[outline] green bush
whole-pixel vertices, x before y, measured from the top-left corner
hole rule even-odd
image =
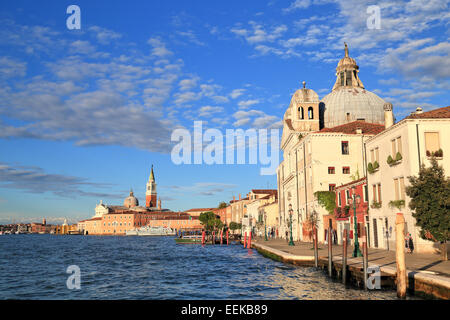
[[[374,168],[371,162],[370,164],[369,162],[368,167],[368,171],[371,175],[374,171]]]
[[[395,161],[399,161],[402,160],[402,154],[401,156],[400,152],[397,152],[395,159]]]

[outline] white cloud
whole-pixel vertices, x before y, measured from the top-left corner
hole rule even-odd
[[[25,76],[27,67],[27,63],[16,60],[9,57],[0,57],[0,77],[9,78],[18,76],[21,77]]]
[[[108,29],[97,26],[93,26],[88,28],[88,31],[91,32],[95,33],[95,35],[98,41],[102,44],[108,44],[113,41],[121,38],[123,36],[122,35],[118,33]]]
[[[238,106],[241,108],[247,108],[251,106],[259,103],[260,101],[257,99],[252,99],[248,100],[243,100],[238,103]]]
[[[197,114],[201,117],[210,117],[215,113],[219,113],[224,111],[223,107],[215,106],[204,106],[199,109],[199,114]]]
[[[246,90],[247,89],[235,89],[230,93],[230,97],[233,99],[235,99],[242,95]]]

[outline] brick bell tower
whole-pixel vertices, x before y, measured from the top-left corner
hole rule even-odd
[[[146,186],[146,207],[151,208],[153,208],[157,206],[157,196],[156,185],[153,168],[152,164],[151,173],[149,179]]]

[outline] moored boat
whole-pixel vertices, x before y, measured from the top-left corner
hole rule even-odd
[[[170,228],[166,227],[155,227],[145,226],[143,227],[134,229],[126,231],[126,235],[130,235],[130,236],[134,235],[141,236],[172,236],[176,235],[176,231]]]

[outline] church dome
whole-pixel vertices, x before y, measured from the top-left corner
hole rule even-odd
[[[134,196],[133,191],[130,191],[130,195],[124,201],[124,206],[128,208],[131,208],[139,206],[139,202],[137,198]]]
[[[358,75],[359,68],[355,60],[349,56],[347,43],[345,45],[345,57],[340,60],[336,69],[336,81],[331,93],[325,96],[322,100],[324,111],[324,126],[329,128],[358,120],[363,120],[370,123],[384,124],[384,107],[385,101],[374,93],[365,89]]]
[[[342,89],[333,91],[324,97],[322,101],[325,107],[324,112],[324,126],[328,128],[355,121],[364,119],[364,121],[371,123],[384,124],[384,108],[385,101],[374,93],[360,88],[353,88],[349,89]]]

